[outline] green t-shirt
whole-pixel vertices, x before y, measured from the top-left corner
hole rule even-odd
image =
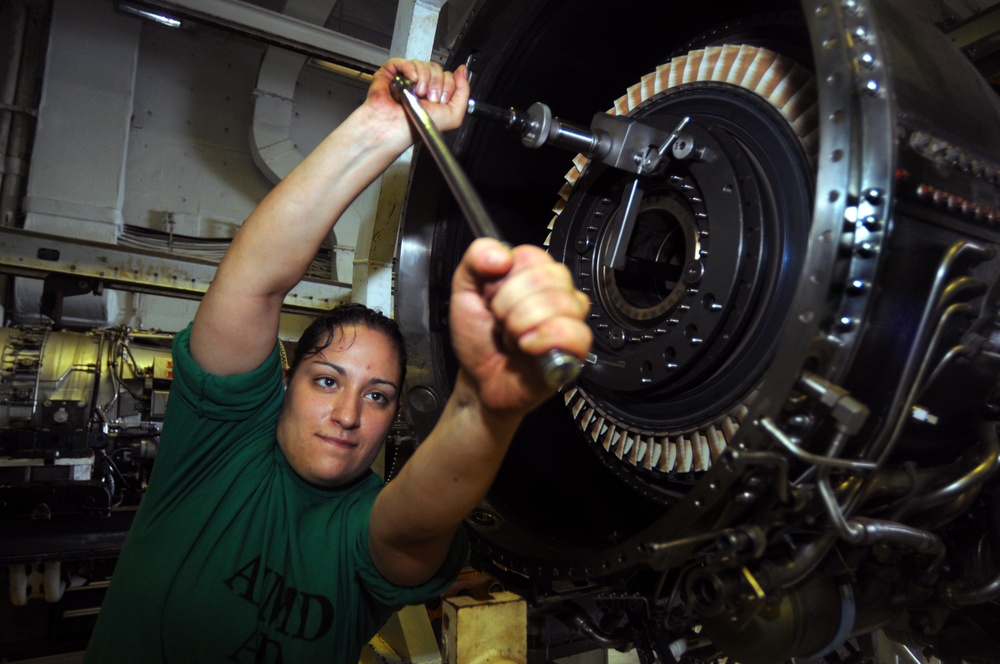
[[[325,490],[306,483],[291,469],[274,438],[283,392],[277,347],[265,364],[245,375],[223,378],[204,373],[189,356],[189,328],[174,339],[173,384],[154,471],[116,568],[84,661],[89,663],[220,662],[278,663],[357,662],[361,649],[397,607],[424,601],[443,592],[462,566],[467,545],[461,531],[439,575],[419,588],[400,588],[383,579],[371,559],[367,541],[371,508],[383,482],[370,472],[349,487]]]

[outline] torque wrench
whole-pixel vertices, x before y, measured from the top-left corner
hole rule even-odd
[[[475,237],[487,237],[503,242],[501,235],[467,176],[448,146],[435,124],[412,91],[412,82],[404,76],[398,74],[390,86],[393,97],[401,104],[425,145],[429,150],[454,196]],[[574,356],[560,349],[552,349],[539,358],[540,369],[547,384],[554,389],[559,389],[574,381],[580,372],[581,364]]]

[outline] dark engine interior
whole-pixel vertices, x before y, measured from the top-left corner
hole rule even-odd
[[[606,2],[485,3],[453,54],[452,64],[469,63],[476,102],[523,108],[541,100],[561,124],[611,132],[612,154],[589,158],[551,146],[532,149],[511,129],[479,117],[465,124],[452,143],[506,238],[548,246],[591,297],[595,346],[578,382],[533,415],[522,429],[488,501],[470,520],[478,563],[534,602],[535,649],[550,652],[581,632],[609,648],[632,645],[665,661],[710,661],[724,654],[746,663],[828,655],[851,636],[878,630],[947,661],[995,661],[998,581],[995,480],[997,225],[1000,215],[1000,106],[995,93],[940,33],[888,2],[710,3],[684,7],[684,21],[670,3],[608,13]],[[401,256],[399,313],[418,350],[410,413],[418,430],[432,420],[453,369],[446,347],[447,277],[471,237],[426,154],[411,184]],[[683,129],[653,170],[636,169],[644,149],[660,147],[678,126]],[[604,113],[629,120],[614,125]]]

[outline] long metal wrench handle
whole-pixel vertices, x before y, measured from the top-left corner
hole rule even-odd
[[[403,107],[425,145],[430,151],[475,236],[491,238],[503,242],[502,238],[471,182],[444,140],[443,136],[412,90],[412,82],[404,76],[398,74],[390,86],[393,96]],[[554,389],[559,389],[573,382],[580,372],[581,364],[574,356],[560,349],[552,349],[539,358],[539,365],[546,383]]]

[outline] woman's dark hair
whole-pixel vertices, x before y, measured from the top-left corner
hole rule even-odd
[[[347,303],[336,307],[316,317],[303,333],[297,343],[287,374],[292,377],[302,360],[324,350],[332,343],[337,332],[345,327],[356,326],[364,326],[372,330],[383,333],[390,341],[396,350],[399,361],[400,381],[405,380],[407,358],[404,338],[396,322],[377,311],[359,303]]]

